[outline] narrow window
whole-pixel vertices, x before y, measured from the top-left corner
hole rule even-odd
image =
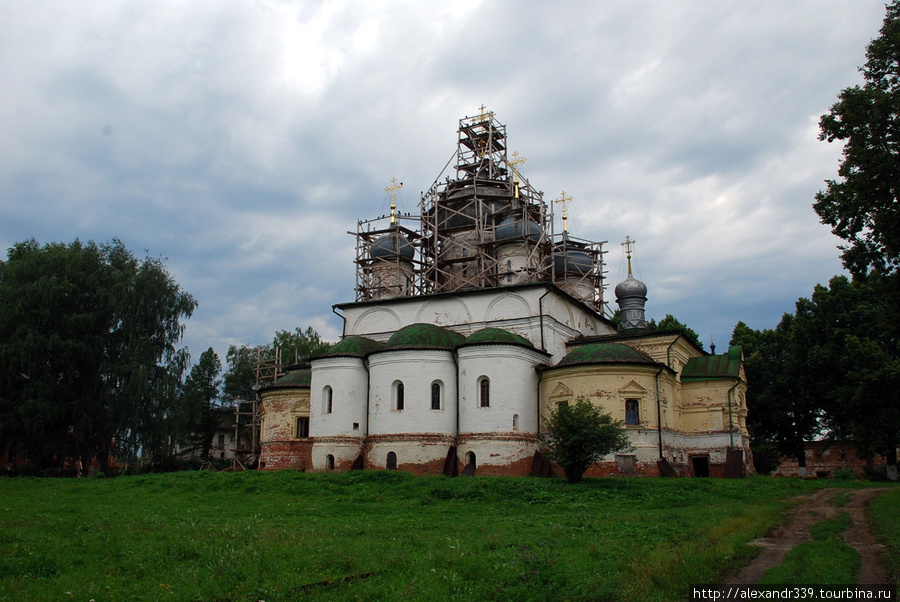
[[[628,399],[625,403],[625,424],[630,425],[640,425],[639,406],[638,399]]]
[[[309,417],[298,417],[296,423],[296,438],[301,439],[309,437]]]
[[[469,465],[473,467],[473,469],[477,468],[476,463],[476,457],[475,453],[470,451],[471,452],[467,452],[466,457],[466,465]]]
[[[220,449],[224,449],[225,445],[225,437],[223,434],[219,434],[218,437],[218,448]]]
[[[402,382],[397,382],[395,385],[395,409],[398,411],[402,411],[404,408],[404,386]]]
[[[326,457],[326,470],[330,470],[328,471],[334,470],[335,466],[335,460],[333,455],[329,454]]]
[[[432,384],[431,391],[431,410],[441,410],[441,388],[440,383],[436,382]]]
[[[329,414],[333,412],[333,390],[330,386],[326,386],[323,392],[323,414]]]
[[[482,378],[479,383],[479,406],[485,408],[490,406],[490,381],[486,378]]]
[[[397,457],[395,452],[391,451],[387,453],[386,468],[389,470],[397,470]]]
[[[513,430],[518,430],[519,426],[519,415],[514,413],[513,418]]]

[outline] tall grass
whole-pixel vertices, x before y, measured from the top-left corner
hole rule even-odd
[[[883,556],[883,562],[888,575],[888,582],[900,590],[900,489],[894,489],[878,496],[870,502],[868,510],[871,524],[878,540],[886,547]]]
[[[714,582],[745,562],[756,552],[746,544],[778,523],[786,499],[822,486],[817,482],[759,477],[740,480],[678,479],[590,479],[574,487],[559,479],[414,477],[393,471],[308,474],[284,472],[231,474],[200,472],[99,479],[0,479],[0,599],[157,600],[395,599],[664,600],[683,598],[691,584]]]

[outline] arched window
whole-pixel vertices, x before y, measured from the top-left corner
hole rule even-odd
[[[519,415],[514,413],[513,418],[513,430],[518,430],[519,426]]]
[[[478,389],[479,393],[478,397],[479,401],[479,407],[483,408],[490,407],[490,382],[488,378],[482,377],[479,381],[479,385]]]
[[[434,382],[431,387],[431,410],[441,410],[441,384],[438,382]]]
[[[394,390],[394,409],[398,411],[404,410],[405,400],[405,391],[404,384],[400,381],[396,381],[393,388]]]
[[[326,470],[330,470],[328,471],[334,470],[335,466],[335,460],[333,455],[329,454],[326,457],[325,461],[326,465]]]
[[[470,451],[466,453],[466,465],[470,465],[474,468],[477,468],[476,463],[476,457],[475,453]]]
[[[323,414],[329,414],[333,412],[333,390],[331,386],[326,386],[323,391]]]
[[[625,403],[625,425],[640,425],[639,406],[639,402],[635,399],[627,399]]]
[[[397,457],[394,451],[390,451],[387,455],[386,464],[386,468],[389,470],[397,470]]]

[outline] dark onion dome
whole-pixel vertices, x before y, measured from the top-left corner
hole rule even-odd
[[[332,347],[323,357],[364,357],[371,353],[382,349],[383,344],[368,338],[359,336],[348,336],[343,339]]]
[[[590,364],[628,363],[629,364],[658,364],[654,360],[645,354],[627,345],[619,343],[595,343],[581,346],[568,353],[555,367],[572,366]]]
[[[413,260],[415,250],[410,241],[403,236],[397,231],[393,231],[379,237],[372,245],[370,251],[370,258],[374,259],[387,258],[396,258],[398,255],[404,259]]]
[[[629,274],[627,278],[616,286],[615,291],[615,295],[617,299],[621,299],[631,297],[646,297],[647,293],[647,286],[642,282],[636,279],[630,274]]]
[[[464,345],[491,344],[500,344],[524,346],[533,349],[533,344],[526,338],[522,336],[502,329],[489,327],[477,331],[468,336],[465,341]]]
[[[385,345],[384,350],[423,349],[453,350],[465,341],[465,337],[459,333],[431,324],[417,323],[403,327],[392,335]]]
[[[505,218],[498,226],[496,232],[496,240],[502,240],[516,238],[526,237],[533,242],[539,240],[541,232],[541,227],[530,219],[523,219],[519,216],[512,215]]]
[[[587,252],[574,250],[570,250],[565,252],[556,250],[553,254],[554,267],[557,275],[574,275],[583,276],[589,274],[593,268],[593,262],[591,256]]]

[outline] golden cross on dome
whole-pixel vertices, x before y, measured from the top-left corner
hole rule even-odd
[[[563,219],[563,233],[567,232],[567,203],[572,201],[573,197],[566,195],[565,191],[563,191],[560,199],[555,200],[554,202],[562,204],[563,212],[562,221]]]
[[[628,265],[628,276],[632,275],[631,258],[631,254],[633,250],[633,247],[637,240],[631,239],[629,235],[626,235],[625,241],[619,244],[625,247]]]
[[[394,224],[395,222],[396,208],[396,191],[402,188],[403,184],[401,181],[398,185],[396,178],[392,178],[391,186],[386,187],[385,191],[391,193],[391,223]]]
[[[520,158],[518,152],[513,153],[514,161],[507,161],[508,165],[512,167],[513,173],[514,184],[515,198],[519,198],[519,188],[518,171],[517,166],[521,163],[523,163],[527,160],[524,157]]]

